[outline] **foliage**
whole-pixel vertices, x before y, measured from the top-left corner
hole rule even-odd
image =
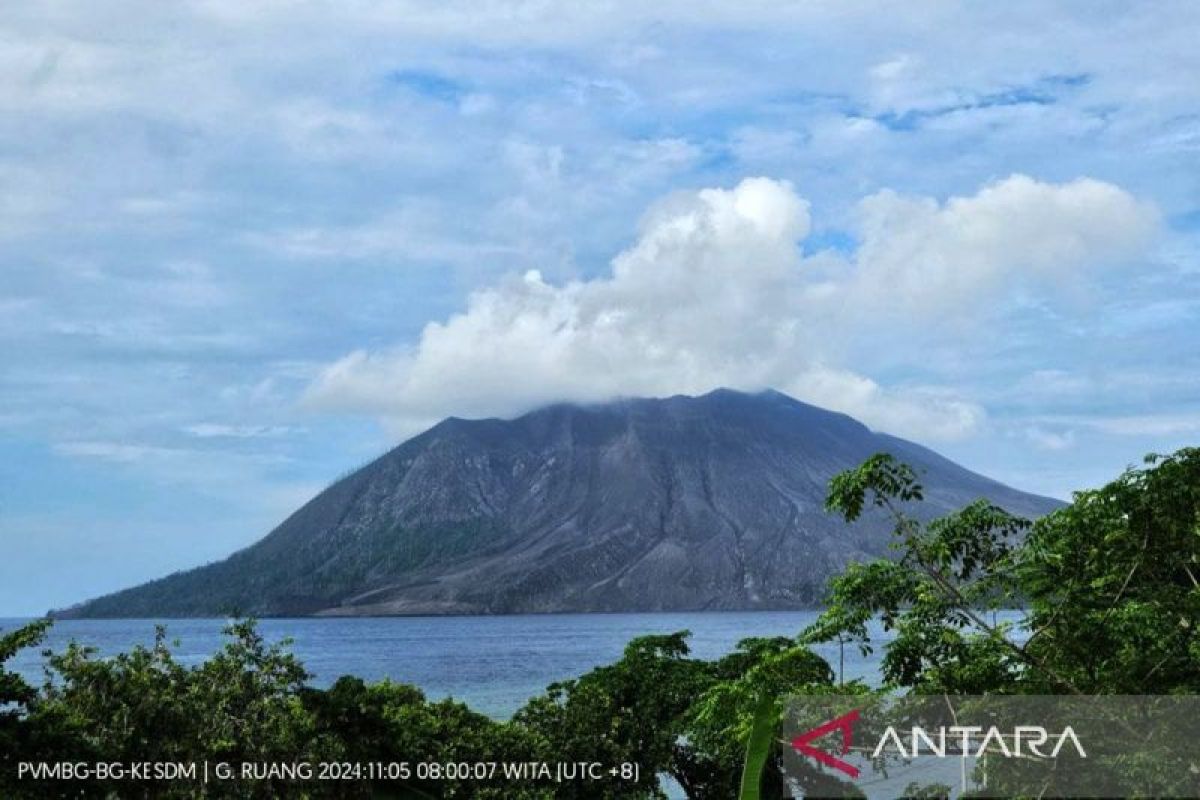
[[[560,789],[560,797],[661,797],[657,771],[678,772],[674,757],[683,731],[682,720],[694,697],[713,680],[710,666],[688,658],[687,631],[673,634],[640,637],[630,642],[618,663],[596,669],[577,679],[552,685],[545,694],[532,700],[515,717],[514,722],[538,735],[546,761],[598,761],[609,764],[638,763],[643,768],[634,786],[571,784]]]
[[[43,639],[51,623],[47,620],[39,620],[0,636],[0,797],[9,795],[9,783],[16,772],[18,762],[28,760],[51,744],[44,727],[29,720],[29,712],[37,697],[37,691],[20,676],[5,669],[6,662],[22,649],[38,645]]]
[[[811,643],[845,637],[869,651],[868,621],[877,616],[895,636],[882,659],[886,683],[920,692],[1070,694],[1140,694],[1195,693],[1200,687],[1200,449],[1188,447],[1170,456],[1148,456],[1145,468],[1129,470],[1101,489],[1076,492],[1072,503],[1032,524],[982,500],[923,527],[905,512],[904,503],[922,495],[911,469],[882,454],[833,480],[826,506],[853,521],[869,503],[891,514],[900,558],[852,566],[832,581],[828,610],[802,637]],[[1020,606],[1027,614],[1019,624],[990,622],[987,611]]]
[[[430,703],[416,687],[387,681],[369,685],[357,677],[343,676],[328,690],[307,689],[304,704],[314,713],[319,734],[334,745],[333,759],[347,763],[394,762],[450,764],[534,760],[536,740],[521,727],[499,723],[451,700]],[[460,777],[428,779],[415,775],[404,786],[417,797],[488,797],[537,798],[550,796],[548,789],[495,778],[469,781]],[[373,786],[361,786],[362,796],[376,796],[385,789],[394,788],[395,782],[379,781]]]
[[[548,798],[548,790],[495,780],[481,782],[413,775],[392,781],[298,781],[284,777],[243,777],[237,768],[242,764],[409,762],[454,763],[529,759],[533,756],[533,739],[525,730],[488,719],[453,701],[430,702],[414,687],[386,682],[371,685],[347,676],[325,691],[306,686],[307,672],[283,642],[268,646],[252,620],[229,624],[224,649],[196,667],[183,666],[174,658],[161,626],[151,647],[139,646],[110,658],[98,658],[95,650],[72,643],[60,654],[47,653],[47,681],[39,692],[5,671],[0,680],[13,707],[0,718],[5,770],[0,776],[0,797],[50,797],[62,792],[64,783],[16,781],[17,761],[70,761],[94,763],[227,763],[235,766],[234,777],[204,786],[203,797],[492,797]],[[196,782],[165,783],[152,779],[121,781],[122,796],[197,797]],[[39,622],[0,639],[0,657],[8,658],[20,647],[37,644],[47,626]],[[112,782],[70,781],[72,796],[110,797]]]
[[[774,743],[774,735],[778,720],[778,712],[773,698],[764,693],[760,698],[754,714],[750,735],[748,739],[738,798],[742,800],[759,800],[762,796],[762,786]]]
[[[608,798],[663,797],[659,776],[672,775],[692,797],[726,797],[735,794],[753,714],[753,699],[809,684],[832,685],[832,671],[824,661],[784,638],[743,640],[732,653],[714,662],[690,658],[686,632],[634,639],[617,662],[551,687],[506,722],[495,721],[451,700],[430,703],[416,687],[385,681],[373,684],[345,675],[324,691],[307,685],[308,673],[283,643],[268,645],[252,620],[230,623],[224,648],[199,666],[179,664],[161,627],[153,644],[101,659],[93,649],[71,643],[60,653],[47,653],[47,682],[38,690],[8,672],[0,672],[8,710],[2,718],[6,763],[0,797],[46,797],[61,791],[61,784],[16,782],[11,767],[17,760],[98,762],[363,763],[592,762],[639,765],[637,781],[579,781],[564,783],[411,777],[403,781],[307,783],[284,779],[235,779],[204,786],[204,797],[405,797]],[[196,797],[194,784],[123,781],[122,793],[160,797]],[[49,623],[37,623],[0,639],[2,658],[39,642]],[[112,783],[74,780],[70,791],[81,797],[108,797]],[[778,785],[777,747],[771,741],[770,765]]]

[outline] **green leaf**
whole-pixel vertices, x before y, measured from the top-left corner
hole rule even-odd
[[[763,775],[773,747],[775,730],[779,718],[773,698],[764,694],[760,698],[755,710],[752,728],[747,746],[739,795],[739,800],[760,800]]]

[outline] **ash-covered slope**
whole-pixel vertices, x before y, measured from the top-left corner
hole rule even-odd
[[[850,561],[885,555],[888,526],[879,518],[848,526],[821,510],[830,477],[883,450],[916,467],[927,490],[922,516],[938,515],[983,496],[1021,516],[1041,516],[1059,505],[1058,501],[1022,493],[971,472],[918,445],[872,431],[849,417],[807,405],[774,391],[753,395],[720,389],[704,396],[625,400],[590,406],[554,405],[509,421],[448,419],[324,490],[258,543],[222,561],[100,598],[61,612],[61,616],[184,616],[241,613],[258,615],[480,613],[791,608],[818,602],[828,577]]]

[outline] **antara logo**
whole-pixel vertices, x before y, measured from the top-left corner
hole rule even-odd
[[[1005,733],[995,726],[985,729],[979,726],[952,726],[933,729],[933,733],[923,727],[913,727],[908,731],[909,749],[905,748],[903,739],[894,727],[888,726],[871,755],[873,759],[885,752],[895,752],[906,758],[915,758],[922,755],[946,757],[948,742],[958,748],[950,754],[962,757],[976,757],[989,753],[1018,758],[1032,756],[1040,758],[1056,758],[1066,743],[1070,742],[1081,759],[1088,757],[1073,727],[1067,726],[1061,733],[1053,734],[1040,726],[1017,726],[1012,733]],[[1054,748],[1047,753],[1042,750],[1052,742]],[[979,744],[972,750],[975,740]],[[889,741],[894,747],[887,748]]]
[[[895,753],[907,759],[920,756],[945,757],[949,755],[963,758],[976,757],[989,753],[1012,757],[1056,758],[1065,745],[1071,744],[1080,758],[1087,758],[1087,753],[1072,727],[1068,726],[1059,733],[1051,733],[1041,726],[1016,726],[1011,733],[1004,733],[998,727],[956,726],[931,729],[914,726],[906,732],[909,746],[905,748],[905,739],[895,727],[887,727],[872,752],[872,760],[886,753]],[[812,742],[839,730],[843,736],[839,755],[846,755],[852,749],[854,724],[860,719],[861,709],[855,709],[794,737],[790,743],[796,751],[853,778],[858,778],[861,772],[855,765],[814,746]]]
[[[840,771],[856,779],[861,771],[851,764],[811,745],[812,742],[836,730],[842,731],[842,755],[847,754],[852,746],[853,734],[853,724],[859,719],[861,712],[858,708],[792,738],[792,745],[799,753],[809,756],[829,767]]]

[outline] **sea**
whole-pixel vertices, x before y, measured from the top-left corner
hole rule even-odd
[[[492,616],[353,618],[270,618],[259,621],[260,630],[270,642],[290,640],[289,646],[305,665],[315,686],[329,686],[341,675],[356,675],[368,681],[387,679],[417,685],[430,699],[453,698],[496,719],[505,719],[551,684],[618,660],[627,642],[638,636],[687,630],[693,657],[715,659],[733,650],[741,638],[776,636],[794,637],[817,618],[818,611],[758,612],[563,614]],[[153,641],[156,624],[164,624],[178,662],[196,665],[220,649],[227,620],[219,619],[56,620],[42,646],[20,651],[6,666],[36,685],[44,681],[44,648],[59,652],[71,640],[96,648],[103,658]],[[815,647],[844,681],[859,679],[878,684],[880,648],[865,656],[855,645],[834,643]],[[0,617],[0,631],[8,631],[29,620]],[[877,624],[872,637],[880,645],[889,639]]]

